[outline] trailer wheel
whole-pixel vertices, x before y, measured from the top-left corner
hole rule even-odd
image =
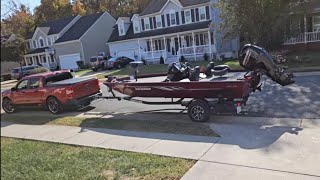
[[[204,122],[208,120],[209,120],[210,116],[210,108],[208,104],[205,101],[201,100],[195,100],[191,102],[188,107],[188,115],[191,120],[195,122]]]

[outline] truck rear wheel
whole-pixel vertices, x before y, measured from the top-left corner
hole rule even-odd
[[[62,105],[57,98],[53,97],[49,97],[47,100],[47,107],[49,111],[53,114],[61,114],[63,111],[63,107]]]
[[[209,120],[210,116],[210,108],[208,104],[203,100],[195,100],[191,102],[188,107],[188,115],[191,120],[195,122],[204,122],[208,120]]]

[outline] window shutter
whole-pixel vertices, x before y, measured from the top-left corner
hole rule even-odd
[[[181,11],[182,23],[183,24],[185,24],[185,16],[184,11]]]
[[[180,21],[179,12],[176,12],[176,17],[177,25],[181,24],[180,23]]]
[[[191,16],[192,22],[195,22],[195,14],[194,9],[191,9]]]
[[[210,18],[210,10],[209,6],[206,6],[206,19],[209,20]]]
[[[154,29],[158,28],[157,27],[156,22],[156,17],[153,17]]]
[[[167,14],[167,25],[170,26],[170,16],[171,15]]]
[[[196,21],[199,21],[200,17],[199,19],[199,10],[200,9],[196,8]]]
[[[162,19],[162,27],[165,27],[165,16],[163,15],[161,15]]]
[[[142,18],[141,21],[142,31],[144,31],[145,30],[144,21]]]
[[[154,29],[153,28],[152,18],[150,16],[149,21],[150,25],[150,29]]]
[[[147,41],[147,51],[150,51],[150,41]]]

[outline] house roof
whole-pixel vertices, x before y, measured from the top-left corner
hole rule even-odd
[[[200,29],[209,28],[211,21],[212,20],[208,20],[208,21],[199,22],[197,23],[187,24],[179,26],[163,28],[155,30],[152,30],[134,34],[132,23],[130,26],[125,36],[119,36],[118,28],[116,25],[108,42],[114,42],[139,38],[149,37],[167,34],[170,34],[175,33],[188,31]]]
[[[308,2],[302,3],[304,4],[298,3],[292,4],[293,8],[292,6],[291,9],[290,9],[292,13],[302,13],[307,12],[309,13],[320,12],[320,1],[318,0],[311,0]]]
[[[140,15],[141,16],[142,16],[159,12],[163,7],[169,0],[152,0],[149,4]],[[180,2],[183,7],[185,7],[200,4],[207,3],[211,1],[209,0],[174,0]]]
[[[76,40],[80,39],[85,32],[104,14],[102,13],[96,13],[98,14],[94,14],[86,16],[81,17],[69,30],[58,39],[55,43],[59,43],[69,41]]]
[[[42,24],[37,27],[38,28],[44,33],[47,35],[57,34],[61,32],[76,16],[69,16],[61,19],[49,21]],[[35,32],[31,32],[29,33],[28,33],[26,38],[29,39],[31,39],[33,36]]]
[[[32,54],[40,53],[45,52],[46,49],[48,49],[48,47],[44,47],[42,48],[38,48],[31,51],[27,53],[27,55]]]

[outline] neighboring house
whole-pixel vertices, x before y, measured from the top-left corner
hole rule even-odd
[[[303,5],[299,5],[291,10],[290,15],[286,33],[286,38],[284,42],[284,46],[293,48],[298,49],[303,47],[307,47],[309,49],[320,50],[320,0],[313,0]]]
[[[16,35],[15,34],[11,34],[9,35],[1,35],[1,44],[3,44],[8,42],[12,42],[16,40]]]
[[[135,14],[131,17],[119,17],[117,21],[112,34],[108,42],[110,50],[111,56],[117,57],[122,56],[126,56],[133,59],[140,60],[144,59],[149,63],[158,63],[161,55],[167,64],[179,60],[182,55],[187,59],[192,60],[203,59],[204,53],[213,58],[222,54],[226,57],[237,57],[237,52],[239,49],[239,39],[228,42],[223,42],[220,33],[213,28],[213,24],[221,23],[218,17],[219,11],[212,6],[213,1],[207,0],[154,0],[139,14]]]
[[[58,65],[60,69],[78,69],[77,61],[82,61],[87,64],[90,58],[90,57],[102,53],[108,53],[108,49],[105,45],[109,38],[112,32],[112,28],[115,24],[115,20],[108,12],[85,16],[73,16],[53,21],[50,21],[36,28],[35,32],[28,35],[27,42],[27,47],[31,50],[24,56],[27,65],[33,65],[40,64],[51,69],[56,69]]]

